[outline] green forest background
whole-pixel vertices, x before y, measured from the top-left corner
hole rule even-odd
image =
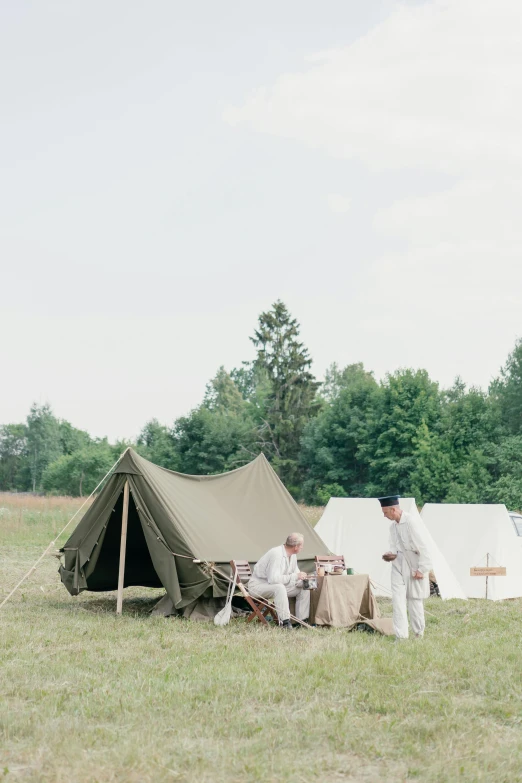
[[[400,369],[378,382],[362,363],[341,367],[332,364],[321,384],[311,373],[311,357],[299,337],[299,325],[280,300],[260,316],[252,340],[257,358],[227,372],[223,366],[209,382],[201,404],[168,427],[153,419],[145,424],[135,444],[96,439],[54,415],[50,405],[33,405],[25,422],[0,426],[0,490],[88,496],[128,444],[156,464],[188,474],[213,474],[240,467],[263,451],[295,498],[310,504],[325,504],[331,496],[372,497],[395,492],[416,498],[417,502],[500,502],[515,510],[522,508],[522,340],[517,341],[512,352],[487,391],[468,388],[458,377],[451,388],[442,390],[424,369]]]

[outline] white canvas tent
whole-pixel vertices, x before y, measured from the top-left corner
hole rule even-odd
[[[500,504],[425,504],[421,516],[428,529],[445,556],[468,597],[479,598],[486,598],[486,577],[470,575],[470,568],[488,566],[506,568],[506,576],[489,576],[487,583],[487,598],[494,600],[522,597],[522,553],[513,524],[504,505]]]
[[[362,498],[331,498],[321,518],[314,528],[331,551],[345,556],[346,565],[353,568],[357,573],[368,573],[373,583],[376,595],[390,596],[391,565],[382,561],[382,554],[389,549],[389,521],[384,518],[378,499]],[[403,510],[415,515],[430,551],[439,588],[442,598],[466,598],[465,594],[444,557],[427,530],[417,510],[414,498],[400,498],[400,505]]]

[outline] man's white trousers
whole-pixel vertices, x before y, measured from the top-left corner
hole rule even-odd
[[[397,638],[408,638],[409,633],[408,626],[408,613],[413,632],[417,635],[423,635],[425,627],[424,607],[422,598],[407,598],[407,580],[412,579],[410,567],[399,552],[397,559],[393,561],[392,566],[391,581],[394,631]]]
[[[256,597],[273,600],[276,611],[280,622],[290,619],[289,601],[289,597],[296,597],[296,617],[301,620],[306,620],[309,616],[310,600],[310,591],[304,590],[300,587],[295,586],[291,587],[281,584],[271,584],[251,578],[248,583],[247,588],[248,592],[254,597]]]

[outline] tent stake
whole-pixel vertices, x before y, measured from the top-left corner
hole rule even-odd
[[[122,519],[121,540],[120,549],[119,570],[118,581],[117,604],[116,615],[122,615],[123,592],[125,565],[128,516],[129,496],[129,484],[127,479],[124,486],[124,493]]]

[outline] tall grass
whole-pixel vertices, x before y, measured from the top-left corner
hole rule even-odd
[[[7,544],[45,546],[67,523],[86,500],[83,498],[39,496],[22,493],[0,493],[0,534],[2,542]],[[93,501],[88,500],[84,508],[66,534],[67,537]]]
[[[321,506],[307,506],[303,504],[299,504],[300,509],[308,523],[314,527],[319,520],[325,508]]]

